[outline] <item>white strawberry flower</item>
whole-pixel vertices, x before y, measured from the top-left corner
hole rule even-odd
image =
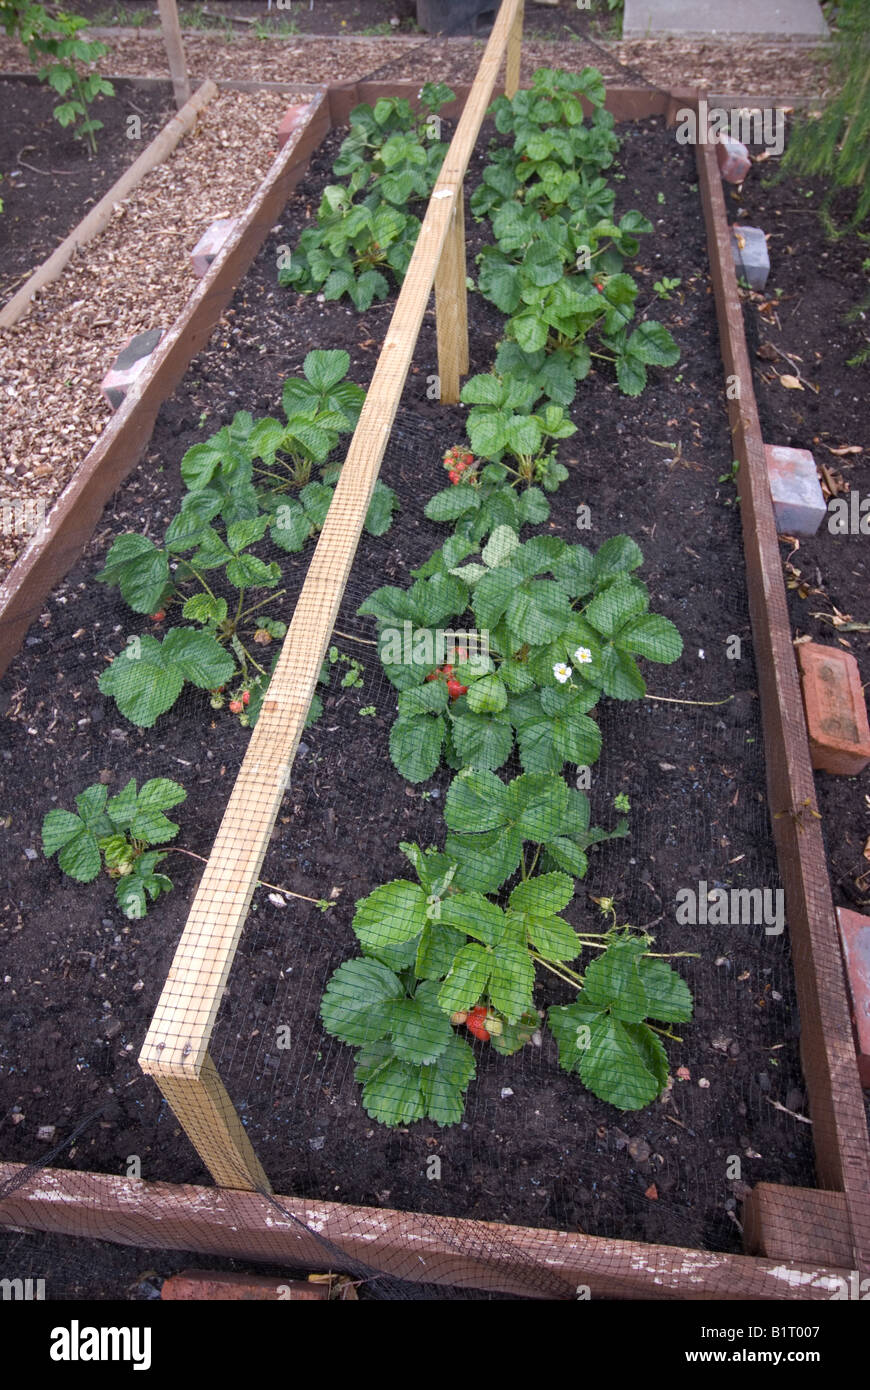
[[[553,674],[557,681],[564,684],[569,680],[572,674],[572,668],[564,663],[556,663],[553,668]]]
[[[590,664],[593,659],[591,650],[582,646],[577,648],[573,655],[577,665]]]

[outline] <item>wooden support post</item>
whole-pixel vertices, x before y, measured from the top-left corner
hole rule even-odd
[[[158,0],[158,5],[162,31],[168,59],[174,97],[178,109],[184,106],[190,97],[190,87],[182,38],[176,3],[176,0]]]
[[[206,1054],[198,1074],[179,1075],[152,1069],[150,1073],[217,1184],[230,1189],[271,1192],[271,1185],[256,1155],[241,1121],[210,1056]]]
[[[455,403],[459,401],[460,375],[467,373],[469,368],[468,322],[467,317],[466,258],[463,191],[461,184],[456,191],[452,218],[435,277],[436,321],[440,399],[442,403]]]
[[[853,1264],[849,1217],[845,1195],[840,1192],[789,1187],[761,1182],[755,1186],[744,1200],[742,1216],[744,1249],[747,1254],[800,1263],[810,1256],[810,1261],[847,1269]]]
[[[524,0],[518,6],[508,39],[506,59],[504,90],[506,96],[512,98],[519,88],[524,9]]]

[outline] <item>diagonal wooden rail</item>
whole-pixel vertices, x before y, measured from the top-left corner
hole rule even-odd
[[[447,391],[458,391],[458,373],[468,366],[464,240],[461,216],[462,184],[502,63],[506,58],[506,91],[512,96],[518,82],[523,0],[504,0],[433,192],[352,441],[266,696],[140,1055],[140,1067],[156,1081],[215,1180],[225,1186],[255,1189],[268,1183],[208,1053],[210,1038],[343,595],[433,285],[438,273],[439,367]]]

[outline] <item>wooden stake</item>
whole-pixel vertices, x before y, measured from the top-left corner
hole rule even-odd
[[[158,0],[159,11],[162,31],[168,59],[175,101],[178,109],[182,108],[190,98],[190,87],[182,38],[176,3],[176,0]]]
[[[453,215],[435,278],[436,318],[440,396],[441,403],[455,403],[459,401],[460,375],[469,372],[469,354],[467,312],[466,257],[463,190],[460,184],[454,202]]]
[[[524,0],[519,0],[516,12],[510,32],[507,44],[507,50],[504,87],[505,96],[512,99],[519,87],[522,43],[524,8]]]
[[[217,1184],[232,1189],[251,1191],[272,1189],[210,1056],[206,1054],[198,1074],[180,1078],[176,1075],[162,1075],[157,1069],[151,1072],[161,1091]]]

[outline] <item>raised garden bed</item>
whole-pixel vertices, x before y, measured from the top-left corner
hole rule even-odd
[[[727,1146],[746,1137],[752,1163],[767,1158],[753,1137],[763,1133],[768,1152],[776,1152],[777,1170],[765,1175],[797,1185],[811,1186],[806,1130],[796,1119],[787,1132],[764,1122],[772,1112],[778,1123],[781,1112],[771,1105],[771,1073],[778,1085],[786,1076],[796,1092],[799,1082],[794,1045],[794,1022],[785,1018],[792,995],[782,937],[766,937],[759,947],[757,933],[730,928],[715,956],[708,953],[710,929],[706,930],[700,961],[683,963],[691,975],[701,1018],[710,1031],[707,1051],[692,1052],[693,1040],[686,1039],[689,1077],[672,1091],[648,1132],[624,1129],[586,1092],[580,1091],[573,1079],[552,1070],[552,1052],[528,1048],[518,1057],[497,1063],[490,1053],[483,1056],[466,1118],[469,1129],[437,1131],[424,1123],[407,1134],[388,1135],[363,1117],[350,1071],[348,1050],[324,1041],[316,1013],[329,968],[347,956],[351,945],[349,900],[397,873],[395,841],[406,836],[426,843],[441,821],[434,803],[442,799],[448,781],[442,776],[426,786],[429,798],[405,797],[403,785],[385,760],[385,743],[394,694],[368,662],[360,694],[334,692],[321,724],[305,735],[306,749],[294,767],[286,843],[273,837],[263,876],[297,891],[325,898],[334,886],[343,889],[338,905],[321,918],[318,912],[258,905],[257,930],[245,932],[211,1048],[212,1057],[246,1123],[247,1132],[278,1190],[312,1192],[312,1182],[325,1196],[373,1202],[368,1189],[348,1191],[348,1183],[371,1182],[360,1166],[360,1153],[378,1154],[378,1172],[389,1171],[392,1187],[374,1191],[382,1203],[438,1213],[502,1216],[534,1226],[561,1226],[625,1238],[636,1233],[668,1243],[695,1242],[727,1249],[734,1226],[723,1203],[732,1192],[723,1177],[721,1191],[712,1192],[709,1142],[712,1125],[722,1113],[715,1103],[716,1085],[731,1092],[737,1117],[716,1136],[723,1171],[728,1157],[741,1151]],[[616,398],[612,383],[597,376],[586,383],[576,419],[586,421],[585,407],[594,391],[601,415],[613,411],[615,446],[623,456],[640,455],[646,488],[602,503],[600,454],[588,430],[562,449],[574,461],[567,483],[555,499],[552,515],[554,533],[574,538],[579,505],[603,512],[610,506],[618,518],[618,526],[601,529],[601,538],[616,531],[649,531],[641,538],[656,609],[672,613],[684,633],[688,652],[703,651],[690,666],[664,671],[655,691],[676,700],[712,700],[733,694],[720,688],[729,675],[743,696],[738,720],[726,705],[723,718],[710,706],[602,707],[601,722],[611,734],[607,755],[595,780],[593,797],[604,791],[603,806],[625,791],[625,780],[654,758],[659,765],[651,780],[649,798],[629,792],[636,823],[638,805],[645,824],[637,839],[655,843],[653,866],[644,877],[645,862],[628,867],[620,846],[605,845],[595,857],[586,887],[601,889],[594,896],[620,895],[626,918],[642,926],[653,921],[657,939],[668,943],[663,949],[686,949],[686,932],[669,921],[666,906],[662,921],[655,921],[686,875],[713,878],[713,870],[733,860],[733,876],[753,869],[753,883],[775,886],[773,857],[765,844],[766,809],[763,804],[762,770],[753,734],[752,675],[747,662],[728,665],[712,654],[727,638],[747,629],[747,610],[731,576],[728,585],[710,594],[709,565],[702,549],[675,562],[672,536],[664,547],[656,539],[661,512],[692,493],[680,517],[680,538],[686,542],[692,524],[699,526],[699,545],[708,534],[697,498],[722,506],[722,532],[731,536],[734,567],[740,574],[733,506],[729,510],[718,470],[727,471],[731,451],[725,417],[705,395],[704,386],[713,394],[717,377],[711,309],[703,281],[702,225],[698,213],[678,197],[693,177],[682,152],[667,144],[674,169],[657,169],[656,206],[666,227],[670,180],[673,176],[674,245],[696,247],[695,258],[655,268],[669,275],[683,269],[684,295],[673,323],[684,354],[681,375],[697,388],[697,426],[683,396],[671,399],[667,377],[655,380],[644,397],[628,401]],[[384,478],[409,499],[410,518],[404,512],[388,538],[361,546],[341,616],[341,630],[370,635],[352,616],[360,599],[387,575],[403,583],[405,568],[424,558],[437,542],[435,529],[413,512],[421,491],[421,464],[429,451],[435,473],[446,443],[442,432],[457,419],[457,407],[426,405],[422,383],[415,385],[413,368],[384,468]],[[759,1079],[755,1095],[741,1037],[713,1031],[720,1016],[730,1024],[736,1012],[757,1051],[776,1064],[765,1069],[767,1089]],[[214,758],[189,759],[189,733],[170,716],[164,727],[178,729],[177,753],[166,736],[157,747],[148,735],[149,751],[166,760],[160,772],[153,762],[154,775],[175,775],[169,758],[198,762],[202,768]],[[471,299],[473,356],[493,344],[499,333],[486,305]],[[369,338],[368,322],[324,305],[320,310],[321,323],[334,322],[358,331],[354,367]],[[394,788],[393,805],[382,806],[381,798],[356,794],[349,781],[356,769],[364,787],[373,784],[373,767],[384,769],[377,781]],[[267,1038],[290,1017],[292,1047],[278,1056],[279,1066],[267,1064]],[[584,1141],[604,1150],[590,1162],[588,1155],[565,1147],[563,1126],[573,1122]],[[434,368],[435,352],[424,328],[413,362],[423,379]],[[237,758],[245,741],[237,730],[222,740],[217,778],[232,775],[233,760],[224,751],[237,739]],[[321,939],[320,970],[310,960],[302,981],[299,955],[315,930]],[[679,789],[671,791],[675,813],[663,836],[659,807],[668,795],[668,777],[682,772]],[[658,452],[676,423],[693,418],[692,438],[670,443],[664,465]],[[87,593],[96,564],[86,561],[80,577],[71,575],[67,600]],[[143,746],[132,732],[116,741],[138,769]],[[339,841],[343,824],[360,824],[349,864]],[[209,825],[210,806],[198,804],[197,829],[208,843],[220,810]],[[726,773],[722,773],[718,752],[713,766],[706,736],[720,738],[727,749]],[[263,1079],[272,1072],[271,1115],[258,1115]],[[668,138],[654,130],[632,138],[628,149],[653,148],[655,140]],[[357,699],[378,711],[365,726],[375,731],[361,741],[358,733],[364,721]],[[684,1153],[695,1170],[697,1187],[690,1191],[678,1165]],[[641,155],[637,154],[637,177],[630,171],[625,187],[645,192]],[[101,740],[92,723],[80,726],[99,762]],[[126,630],[121,609],[106,605],[105,624]],[[438,1184],[426,1175],[426,1157],[443,1157]],[[226,418],[225,388],[220,383],[212,400],[215,414]],[[329,769],[332,756],[342,760],[343,783],[337,792]],[[750,849],[742,850],[743,840],[752,806],[758,806]],[[503,1122],[518,1096],[525,1107],[521,1123]],[[486,1133],[485,1176],[474,1162]],[[689,592],[677,594],[671,580],[676,567]],[[146,1002],[153,983],[143,977],[142,989],[128,988]],[[621,738],[634,746],[625,760],[615,751]],[[95,1137],[85,1162],[92,1168],[100,1143]],[[122,938],[113,944],[126,951],[124,932],[114,932],[115,922],[104,930]],[[39,682],[47,692],[56,676],[49,668]],[[148,1156],[148,1166],[163,1160],[163,1145]],[[348,1176],[342,1169],[342,1145],[354,1170]],[[69,632],[68,642],[81,641],[79,620]],[[262,408],[273,408],[275,383],[268,392]],[[706,1203],[700,1216],[696,1205],[707,1182]],[[578,905],[577,924],[589,925],[590,919]],[[165,494],[158,487],[154,507],[165,507]],[[54,703],[43,705],[48,723],[54,718]],[[137,924],[129,933],[141,941],[144,927]],[[287,879],[288,866],[301,870],[300,878]],[[180,1156],[171,1170],[174,1178],[182,1174]],[[360,847],[366,859],[364,879],[359,869]],[[329,777],[329,805],[324,807],[325,777]],[[578,1197],[580,1186],[592,1194],[586,1203]],[[677,749],[688,738],[696,739],[685,753]],[[170,898],[161,911],[170,913],[178,901]],[[293,1166],[280,1167],[290,1149]],[[671,1144],[670,1127],[679,1133],[677,1145]],[[727,776],[732,782],[723,793],[720,778]],[[702,450],[715,464],[693,457]],[[189,430],[193,420],[187,413],[180,417]],[[113,526],[98,550],[120,529]],[[679,476],[688,462],[689,484]],[[553,1184],[554,1166],[560,1170],[560,1182]],[[700,1031],[697,1023],[690,1026],[696,1042]],[[374,322],[383,309],[373,309],[369,318]],[[479,362],[484,369],[491,360],[491,352]],[[578,439],[584,446],[573,456],[573,446]],[[623,1188],[627,1167],[632,1186]],[[571,503],[565,516],[560,511],[566,499]],[[740,854],[757,856],[748,865]],[[138,971],[138,959],[124,967]],[[790,1099],[796,1107],[802,1099],[793,1093]],[[423,1146],[418,1135],[436,1142]],[[344,639],[346,654],[356,649]],[[96,723],[106,723],[104,707]],[[199,387],[199,401],[210,402]],[[508,1078],[522,1078],[517,1089]],[[284,983],[275,973],[284,966]],[[300,1035],[299,1018],[308,1024]],[[120,1034],[111,1026],[110,1041]],[[245,306],[236,302],[237,318]],[[277,295],[273,286],[261,293]],[[631,205],[644,203],[632,195]],[[753,1128],[740,1131],[741,1121]],[[164,943],[167,955],[174,941]],[[50,613],[49,626],[59,619]],[[379,807],[382,820],[373,820]]]
[[[682,929],[672,919],[676,890],[698,879],[775,887],[778,882],[766,819],[755,682],[751,666],[726,659],[727,634],[747,634],[748,614],[736,583],[709,581],[708,518],[717,515],[717,568],[739,576],[739,528],[730,488],[716,481],[730,466],[727,420],[716,398],[720,372],[691,153],[679,151],[660,121],[625,128],[619,212],[631,206],[659,213],[655,247],[639,280],[648,293],[661,272],[681,277],[687,291],[658,309],[682,346],[681,383],[664,371],[637,401],[622,397],[605,371],[588,380],[571,414],[583,431],[559,451],[571,476],[553,500],[552,534],[574,540],[578,505],[593,507],[592,546],[623,530],[641,543],[654,605],[679,623],[688,652],[680,668],[655,671],[654,693],[702,701],[738,696],[734,707],[606,706],[606,757],[594,774],[593,822],[611,824],[619,791],[631,797],[631,839],[600,847],[582,892],[617,897],[624,919],[642,925],[665,914],[654,930],[660,950],[701,950],[702,960],[685,962],[701,1011],[673,1060],[692,1074],[653,1115],[621,1118],[558,1071],[550,1051],[501,1060],[482,1054],[465,1129],[440,1131],[428,1121],[403,1138],[372,1124],[361,1109],[346,1050],[329,1041],[300,1102],[293,1094],[315,1061],[320,994],[332,970],[349,951],[352,902],[403,871],[398,840],[437,838],[448,772],[423,786],[440,794],[425,800],[391,768],[386,745],[395,699],[371,648],[336,638],[338,648],[366,665],[363,688],[325,695],[325,717],[310,730],[262,877],[318,898],[340,886],[342,899],[326,916],[301,904],[276,909],[262,889],[230,982],[230,1002],[218,1027],[215,1060],[235,1100],[244,1100],[249,1134],[277,1190],[327,1197],[339,1182],[342,1198],[467,1215],[637,1238],[739,1249],[739,1234],[728,1215],[736,1186],[724,1178],[724,1154],[758,1151],[743,1167],[754,1179],[811,1185],[809,1128],[777,1113],[764,1097],[803,1106],[785,942],[730,928]],[[198,809],[183,844],[206,854],[224,807],[211,782],[229,781],[248,737],[224,711],[217,730],[204,695],[162,719],[152,734],[111,739],[118,712],[94,687],[115,626],[139,632],[141,623],[91,582],[115,536],[126,529],[157,536],[180,496],[177,461],[205,432],[228,421],[240,405],[272,415],[280,382],[299,367],[313,341],[348,350],[354,379],[367,386],[388,304],[364,314],[275,288],[277,246],[298,236],[306,208],[318,203],[340,135],[326,144],[230,307],[232,349],[216,346],[195,361],[182,389],[163,408],[146,462],[122,489],[84,567],[77,567],[47,611],[52,618],[5,679],[26,691],[16,718],[31,759],[36,703],[55,743],[40,746],[58,806],[70,803],[73,781],[110,765],[118,789],[145,763],[185,784]],[[364,539],[338,628],[372,639],[371,625],[354,617],[354,608],[383,581],[404,586],[445,532],[420,516],[417,499],[442,483],[441,452],[461,437],[464,410],[427,401],[425,380],[436,364],[432,320],[424,326],[382,476],[401,498],[402,510],[383,540]],[[68,942],[63,956],[96,949],[96,974],[118,931],[123,960],[147,985],[136,998],[127,986],[113,1008],[128,1042],[149,1015],[198,867],[178,860],[177,891],[142,928],[105,927],[90,944]],[[19,900],[56,901],[59,931],[80,891],[22,855]],[[471,371],[486,369],[502,326],[499,312],[477,295],[470,297]],[[148,1156],[148,1174],[156,1178],[199,1175],[183,1139]],[[91,722],[78,731],[79,700],[58,711],[57,676],[80,650],[90,679],[75,682]],[[295,1047],[280,1055],[265,1042],[282,1019],[294,1019]],[[635,461],[631,488],[603,461],[616,450]],[[85,1161],[108,1167],[116,1136],[108,1129]],[[97,606],[102,640],[70,639]],[[442,1154],[444,1179],[426,1183],[422,1154]],[[298,591],[307,555],[286,563],[283,584]],[[48,803],[42,787],[25,822],[31,840]],[[90,754],[70,771],[64,729]],[[99,1032],[99,1014],[92,1008],[67,1035]],[[680,540],[658,518],[679,507],[683,518]],[[722,1183],[707,1185],[715,1151],[722,1153]],[[468,218],[470,260],[484,233]],[[582,899],[578,921],[594,926],[595,907]],[[467,179],[469,197],[486,154],[482,148]],[[679,460],[651,441],[683,442]],[[115,914],[108,882],[101,917]],[[565,1127],[588,1138],[566,1145]],[[62,1044],[61,1070],[74,1061]],[[491,1169],[479,1151],[499,1154]],[[661,1200],[643,1196],[654,1181]],[[240,1045],[234,1019],[246,1020]]]

